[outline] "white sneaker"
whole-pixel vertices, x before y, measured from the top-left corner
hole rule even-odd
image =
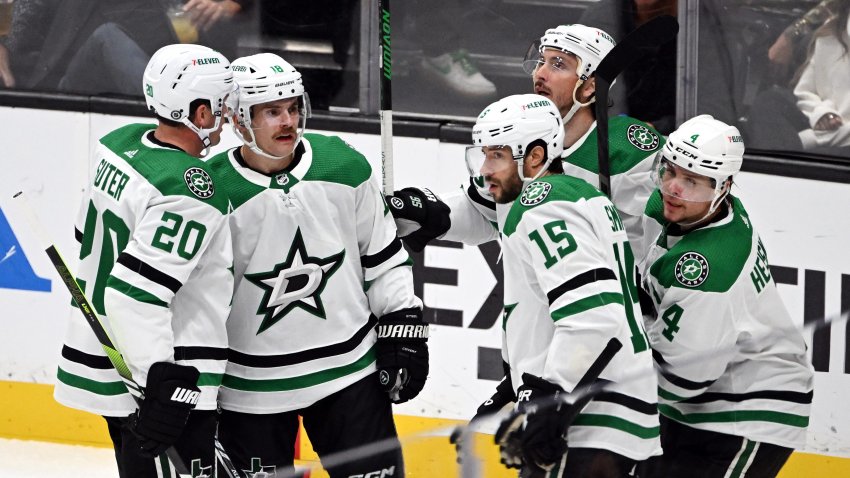
[[[448,53],[435,57],[424,57],[421,64],[424,73],[428,78],[438,82],[443,86],[465,96],[484,97],[496,95],[496,86],[479,72],[466,50],[461,49],[454,52]]]

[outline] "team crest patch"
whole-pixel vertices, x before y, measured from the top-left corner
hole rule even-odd
[[[552,186],[547,182],[533,182],[526,187],[523,192],[520,199],[520,203],[525,206],[532,206],[538,204],[544,200],[550,191]]]
[[[212,180],[206,171],[200,168],[193,167],[186,170],[184,174],[184,179],[190,191],[198,197],[202,199],[207,199],[213,196],[214,192],[214,188]]]
[[[649,129],[641,125],[634,124],[629,126],[627,132],[627,136],[630,143],[639,149],[645,151],[655,150],[659,146],[660,140],[658,135]]]
[[[694,252],[687,252],[681,256],[676,265],[675,270],[675,277],[678,282],[687,287],[696,287],[702,284],[707,279],[709,272],[709,266],[705,257],[698,253]]]

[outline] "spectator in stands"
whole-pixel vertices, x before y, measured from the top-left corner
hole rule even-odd
[[[0,77],[4,86],[34,89],[80,88],[79,93],[119,93],[136,94],[138,81],[151,54],[163,45],[177,42],[163,8],[158,2],[147,2],[139,0],[116,0],[108,2],[93,2],[86,0],[19,0],[15,2],[11,32],[0,46]]]
[[[768,59],[783,70],[793,70],[796,66],[793,60],[799,50],[804,50],[809,38],[813,31],[826,22],[829,18],[834,16],[841,0],[821,0],[818,4],[801,17],[787,27],[777,38],[768,51]]]
[[[850,13],[850,2],[844,1],[837,4],[836,15],[825,24],[816,32],[809,57],[802,71],[794,89],[798,107],[807,118],[810,129],[803,130],[799,134],[804,148],[829,147],[843,147],[850,146],[850,104],[850,36],[850,25],[847,20]]]
[[[623,113],[650,123],[661,133],[668,134],[675,128],[676,74],[676,38],[659,47],[657,55],[649,55],[625,71],[618,81],[625,84],[612,88],[611,97],[614,103],[614,112]],[[600,0],[597,4],[586,9],[579,23],[599,28],[611,34],[619,42],[629,33],[644,23],[659,15],[676,15],[676,0]]]

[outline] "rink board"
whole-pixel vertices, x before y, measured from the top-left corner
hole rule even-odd
[[[144,118],[0,107],[0,117],[16,119],[0,129],[3,172],[0,176],[0,288],[0,328],[0,378],[6,381],[0,395],[0,436],[21,436],[54,441],[87,440],[88,416],[62,418],[62,427],[51,428],[45,415],[52,401],[28,390],[28,384],[53,384],[65,323],[76,311],[68,306],[70,298],[18,212],[10,205],[9,196],[19,190],[25,190],[48,232],[74,268],[73,220],[89,173],[89,154],[98,137],[127,122],[148,122]],[[492,393],[498,368],[501,265],[496,263],[499,245],[466,246],[442,242],[415,256],[417,291],[427,306],[426,315],[432,323],[432,372],[425,390],[416,400],[396,407],[402,429],[409,420],[461,420],[472,415],[478,404]],[[850,222],[845,219],[850,205],[850,185],[749,173],[739,175],[737,191],[761,235],[783,299],[798,325],[818,323],[822,317],[836,317],[850,306],[850,254],[846,253]],[[843,406],[850,392],[847,322],[840,321],[805,334],[816,368],[816,391],[805,453],[850,457],[850,407]],[[427,186],[439,194],[455,190],[466,181],[462,144],[442,143],[436,139],[398,137],[394,139],[396,188],[412,185]],[[339,135],[372,160],[379,158],[380,138],[376,135],[343,133]],[[16,414],[8,414],[12,394],[21,398]],[[228,133],[218,150],[237,143]],[[822,458],[831,463],[845,461]]]

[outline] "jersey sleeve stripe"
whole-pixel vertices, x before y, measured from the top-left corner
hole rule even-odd
[[[561,296],[573,290],[596,281],[605,280],[618,280],[615,274],[611,269],[605,268],[597,268],[597,269],[586,271],[568,280],[547,293],[547,296],[550,306]]]
[[[658,415],[657,403],[650,403],[631,396],[615,392],[606,391],[597,395],[593,400],[597,402],[602,402],[613,403],[624,407],[636,412],[647,415]]]
[[[604,292],[602,293],[583,298],[558,309],[551,313],[552,320],[556,322],[566,317],[582,313],[592,309],[610,304],[617,304],[624,305],[623,295],[619,293]]]
[[[580,414],[572,424],[571,426],[590,426],[612,428],[637,437],[645,439],[657,438],[660,434],[660,427],[645,427],[616,416],[599,414]]]
[[[716,423],[725,422],[732,423],[750,421],[759,421],[777,423],[802,428],[808,426],[809,421],[809,417],[782,412],[769,410],[733,410],[727,411],[685,414],[669,405],[663,404],[659,404],[659,411],[666,416],[672,419],[686,424],[707,423]]]
[[[74,235],[75,239],[78,243],[82,244],[83,240],[83,234],[79,229],[75,227],[74,230]]]
[[[741,402],[748,400],[761,399],[775,400],[803,404],[811,404],[813,397],[812,390],[806,393],[789,391],[765,390],[740,394],[709,392],[690,398],[681,401],[681,403],[695,404],[708,403],[716,401]]]
[[[57,379],[66,385],[88,391],[99,395],[112,396],[128,393],[127,388],[123,381],[107,382],[100,382],[73,374],[66,371],[58,367],[57,374]]]
[[[69,361],[81,364],[91,368],[104,370],[114,368],[107,356],[99,356],[86,353],[70,347],[67,345],[63,345],[61,356]]]
[[[174,349],[175,360],[227,360],[229,352],[227,348],[215,347],[189,346],[176,346]]]
[[[338,367],[292,377],[272,379],[251,379],[225,374],[222,386],[236,390],[263,392],[275,392],[295,390],[311,387],[337,379],[355,373],[368,367],[375,362],[375,347],[373,346],[361,357],[352,363]]]
[[[478,204],[482,206],[495,211],[496,209],[496,203],[481,196],[473,182],[473,181],[470,177],[470,184],[467,190],[467,195],[469,199]]]
[[[707,388],[716,381],[715,379],[701,382],[692,381],[681,377],[667,370],[669,368],[669,364],[664,359],[660,352],[654,349],[653,348],[652,353],[653,358],[660,367],[659,369],[662,377],[672,384],[680,388],[687,390],[699,390]]]
[[[178,280],[151,266],[128,253],[124,252],[118,256],[117,262],[130,270],[139,274],[152,282],[156,283],[170,290],[176,294],[182,286],[182,283]]]
[[[286,354],[272,355],[253,355],[229,349],[228,360],[237,365],[258,368],[268,368],[289,366],[314,360],[345,354],[357,348],[374,328],[378,321],[376,315],[370,315],[368,322],[346,341],[311,349]]]
[[[375,268],[391,258],[402,249],[402,243],[398,238],[394,238],[386,248],[374,254],[361,256],[361,265],[365,268]]]
[[[107,287],[115,290],[139,302],[157,306],[167,308],[168,304],[152,294],[128,283],[120,279],[113,275],[110,275],[107,281]]]

